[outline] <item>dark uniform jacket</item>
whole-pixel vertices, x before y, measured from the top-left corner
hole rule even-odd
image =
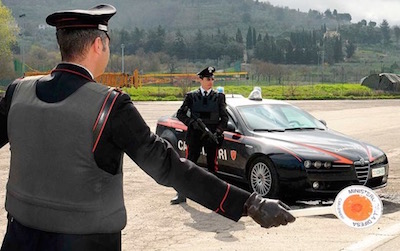
[[[127,94],[122,93],[118,96],[94,153],[94,157],[98,167],[112,174],[118,174],[122,172],[120,164],[125,153],[159,184],[172,187],[189,198],[210,209],[233,220],[237,221],[242,216],[243,206],[250,194],[243,190],[228,184],[189,161],[180,157],[169,143],[156,135],[152,133]],[[44,81],[39,81],[36,86],[36,94],[39,99],[48,103],[57,103],[67,98],[83,85],[93,81],[89,72],[80,66],[66,63],[61,63],[52,71],[51,76]],[[0,100],[0,147],[8,143],[7,124],[8,112],[16,84],[14,83],[8,87],[4,97]]]
[[[201,115],[195,113],[193,108],[195,100],[200,100],[200,103],[203,96],[200,89],[187,93],[183,102],[182,106],[178,109],[177,114],[177,118],[185,124],[188,128],[187,134],[187,138],[190,139],[190,135],[192,134],[193,128],[191,124],[197,117],[201,118],[206,126],[213,132],[218,128],[222,132],[224,131],[227,125],[228,119],[228,115],[226,109],[226,104],[225,95],[222,93],[218,93],[213,90],[210,91],[207,98],[209,102],[205,106],[209,105],[211,100],[216,100],[217,104],[216,106],[218,110],[214,112],[219,116],[211,122],[209,118],[202,118]]]

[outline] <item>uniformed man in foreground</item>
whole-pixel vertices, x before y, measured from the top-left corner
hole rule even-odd
[[[213,91],[215,67],[209,66],[196,74],[199,78],[200,86],[197,90],[189,92],[185,96],[183,103],[177,112],[177,118],[187,126],[186,143],[186,158],[196,163],[203,148],[206,155],[207,165],[208,172],[215,174],[218,170],[217,151],[223,140],[223,132],[226,128],[228,120],[228,115],[226,109],[226,102],[224,93]],[[186,202],[186,197],[178,192],[177,195],[171,200],[171,204],[177,204]],[[205,130],[210,130],[212,138]]]
[[[62,60],[48,75],[15,80],[8,88],[0,103],[0,145],[10,144],[11,154],[9,177],[7,185],[5,208],[8,213],[8,223],[1,250],[39,250],[121,250],[121,231],[126,225],[126,210],[124,205],[122,159],[125,152],[142,169],[159,183],[174,188],[189,198],[222,215],[236,221],[247,214],[263,227],[267,228],[286,224],[295,220],[280,201],[265,199],[228,184],[188,160],[180,158],[171,145],[151,132],[127,94],[113,90],[103,85],[96,83],[94,79],[103,73],[108,62],[110,54],[109,48],[108,21],[117,12],[113,6],[104,4],[87,10],[72,10],[55,12],[47,17],[47,23],[55,27]]]

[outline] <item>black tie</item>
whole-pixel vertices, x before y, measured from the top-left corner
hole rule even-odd
[[[207,91],[204,91],[203,101],[203,105],[207,105]]]

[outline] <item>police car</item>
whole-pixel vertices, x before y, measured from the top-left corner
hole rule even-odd
[[[384,187],[387,183],[389,166],[387,157],[384,152],[377,147],[367,143],[361,142],[329,129],[324,121],[318,120],[302,109],[283,101],[262,99],[259,90],[254,90],[248,99],[240,95],[226,94],[227,108],[229,116],[228,128],[224,133],[224,141],[218,152],[218,168],[217,175],[224,179],[242,181],[250,191],[254,191],[265,197],[276,198],[296,197],[305,194],[317,197],[324,195],[335,195],[343,188],[350,185],[364,185],[373,189]],[[161,117],[157,122],[156,133],[170,142],[179,153],[181,157],[185,157],[186,146],[185,141],[186,126],[173,115]],[[200,166],[206,167],[206,158],[203,150],[198,162]]]

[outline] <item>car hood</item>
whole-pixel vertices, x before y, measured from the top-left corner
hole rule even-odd
[[[332,130],[326,129],[328,130],[306,130],[296,131],[274,132],[257,132],[256,135],[272,141],[271,143],[303,158],[320,158],[324,156],[328,159],[338,162],[348,163],[360,160],[361,159],[368,160],[371,162],[385,154],[382,150],[372,145],[353,139],[350,137]]]

